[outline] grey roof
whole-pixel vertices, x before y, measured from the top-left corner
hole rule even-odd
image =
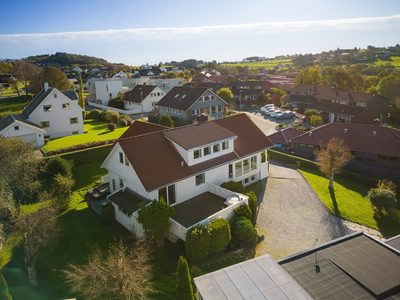
[[[134,192],[128,188],[127,188],[119,190],[119,191],[108,196],[108,199],[115,203],[119,206],[126,210],[127,212],[131,214],[137,210],[139,209],[139,208],[138,204],[144,201],[144,202],[148,203],[148,200],[142,197]]]
[[[42,89],[36,96],[24,109],[21,115],[18,115],[23,118],[28,118],[33,111],[41,104],[48,95],[52,92],[53,88],[48,88],[48,90]]]
[[[42,128],[38,125],[13,114],[11,114],[6,117],[0,120],[0,132],[16,121],[18,121],[26,124],[32,126],[36,127],[41,129]]]
[[[282,259],[277,261],[314,299],[400,299],[400,252],[393,249],[361,232],[357,232]],[[316,263],[320,267],[317,273]]]
[[[70,91],[63,91],[62,93],[66,96],[71,100],[79,100],[78,96],[76,92],[72,90],[68,90]]]
[[[299,284],[291,278],[279,264],[277,264],[271,256],[267,254],[208,274],[195,278],[194,281],[199,292],[203,300],[240,299],[312,299],[302,288]]]
[[[400,251],[400,235],[398,235],[386,241],[386,245],[387,244],[392,247]]]

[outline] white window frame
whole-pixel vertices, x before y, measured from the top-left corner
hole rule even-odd
[[[43,111],[46,112],[51,112],[52,110],[52,105],[43,105]],[[46,110],[46,107],[48,107],[50,108]]]
[[[69,110],[70,108],[70,104],[68,103],[63,103],[62,106],[62,110]]]
[[[44,121],[40,122],[40,127],[43,128],[50,128],[50,121]],[[48,126],[44,126],[43,127],[44,123],[48,123]]]
[[[78,124],[79,122],[79,121],[78,117],[72,117],[74,118],[70,118],[70,124]],[[74,123],[73,121],[74,119]],[[76,119],[76,123],[75,121]]]

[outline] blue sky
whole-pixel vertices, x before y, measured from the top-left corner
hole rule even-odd
[[[338,48],[364,48],[368,45],[383,46],[394,45],[400,42],[400,0],[363,1],[355,0],[298,0],[274,1],[266,0],[228,1],[210,0],[196,1],[138,1],[134,0],[94,1],[20,1],[16,0],[1,4],[0,17],[0,58],[18,58],[34,55],[59,52],[82,54],[104,58],[111,62],[120,62],[131,65],[151,64],[174,60],[179,61],[192,58],[208,61],[239,60],[252,55],[272,57],[281,54],[314,53]]]

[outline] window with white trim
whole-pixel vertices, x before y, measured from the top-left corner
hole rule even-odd
[[[357,102],[357,106],[364,107],[366,107],[366,103],[362,102]]]
[[[43,108],[44,112],[51,112],[52,110],[52,105],[44,105]]]
[[[211,153],[211,146],[210,146],[203,148],[204,157],[205,156],[212,154]]]
[[[40,127],[42,128],[46,128],[50,127],[50,121],[42,121],[44,122],[40,122]]]
[[[78,118],[76,117],[74,118],[70,118],[70,124],[74,124],[78,123]]]
[[[196,185],[197,186],[202,184],[205,183],[205,173],[201,173],[203,174],[200,174],[195,177]]]
[[[242,174],[242,161],[235,163],[235,177],[240,177]]]
[[[229,178],[232,179],[233,177],[233,165],[231,164],[229,164],[228,171]]]
[[[195,159],[202,157],[202,151],[203,150],[200,149],[196,150],[193,152],[194,158]]]
[[[220,144],[217,144],[213,145],[213,153],[215,153],[220,151]]]
[[[251,156],[251,169],[252,171],[257,169],[257,156],[253,156],[252,158]]]
[[[63,103],[62,105],[62,109],[65,110],[71,109],[70,108],[70,104],[68,103]]]
[[[121,164],[124,164],[124,154],[121,152],[119,152],[119,160]]]
[[[176,202],[175,189],[175,184],[172,184],[172,185],[159,189],[158,192],[159,200],[164,199],[165,202],[169,205],[171,205],[175,203]]]
[[[226,141],[222,143],[222,150],[225,150],[229,148],[229,143],[230,142]]]
[[[199,115],[200,113],[200,109],[196,109],[192,110],[192,115]]]
[[[54,95],[54,98],[57,98],[57,94],[56,93],[52,95]]]
[[[124,187],[124,180],[121,178],[119,178],[119,187],[122,188]]]
[[[250,172],[250,164],[249,159],[245,159],[244,161],[243,159],[243,174],[246,174]]]

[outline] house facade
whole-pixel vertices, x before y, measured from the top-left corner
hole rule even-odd
[[[30,142],[34,141],[34,147],[40,147],[44,146],[44,136],[46,135],[46,131],[36,124],[28,121],[16,115],[10,114],[10,115],[1,120],[0,121],[0,135],[6,137],[12,137],[10,138],[16,137],[20,138],[26,142]]]
[[[227,85],[227,87],[233,91],[234,90],[249,90],[247,89],[254,90],[259,90],[267,92],[271,92],[271,86],[270,82],[266,81],[230,81]]]
[[[140,110],[146,113],[150,112],[156,109],[156,104],[162,99],[165,94],[166,93],[157,86],[151,85],[137,85],[130,91],[124,93],[123,98],[124,104],[126,110]]]
[[[179,87],[183,86],[183,79],[181,78],[173,78],[169,79],[150,79],[148,80],[148,84],[157,86],[161,89],[166,93],[167,93],[173,88],[177,86]]]
[[[44,88],[38,94],[24,109],[22,113],[18,116],[25,120],[38,125],[47,132],[45,138],[55,138],[77,134],[82,134],[84,130],[83,115],[83,109],[78,104],[78,98],[75,91],[60,92],[55,88],[50,88],[46,82]]]
[[[170,91],[157,103],[159,113],[160,115],[164,114],[181,119],[186,121],[190,121],[197,118],[202,114],[208,114],[212,119],[217,118],[224,117],[225,115],[227,103],[212,91],[206,88],[176,87],[175,87]]]
[[[117,79],[123,79],[128,78],[128,76],[125,72],[121,70],[122,71],[119,71],[111,75],[110,77],[115,79],[119,78]]]
[[[88,98],[87,96],[88,101],[104,105],[107,105],[109,100],[113,98],[117,97],[119,92],[122,93],[123,91],[122,84],[122,80],[110,79],[89,79],[88,82],[89,93]]]
[[[141,232],[136,222],[135,212],[131,208],[133,200],[121,201],[122,194],[126,191],[139,197],[150,200],[163,198],[170,205],[175,207],[177,211],[179,206],[185,204],[193,198],[208,192],[213,194],[233,196],[232,192],[223,189],[219,187],[221,183],[232,180],[248,185],[264,178],[268,177],[268,165],[266,150],[274,145],[244,113],[232,117],[217,119],[211,121],[170,129],[152,124],[136,122],[129,128],[130,132],[119,139],[101,167],[108,169],[111,195],[109,197],[115,207],[116,219],[127,228],[135,227],[136,233]],[[225,199],[224,198],[216,211],[220,211]],[[234,214],[231,206],[229,214]],[[177,215],[177,219],[186,217]]]

